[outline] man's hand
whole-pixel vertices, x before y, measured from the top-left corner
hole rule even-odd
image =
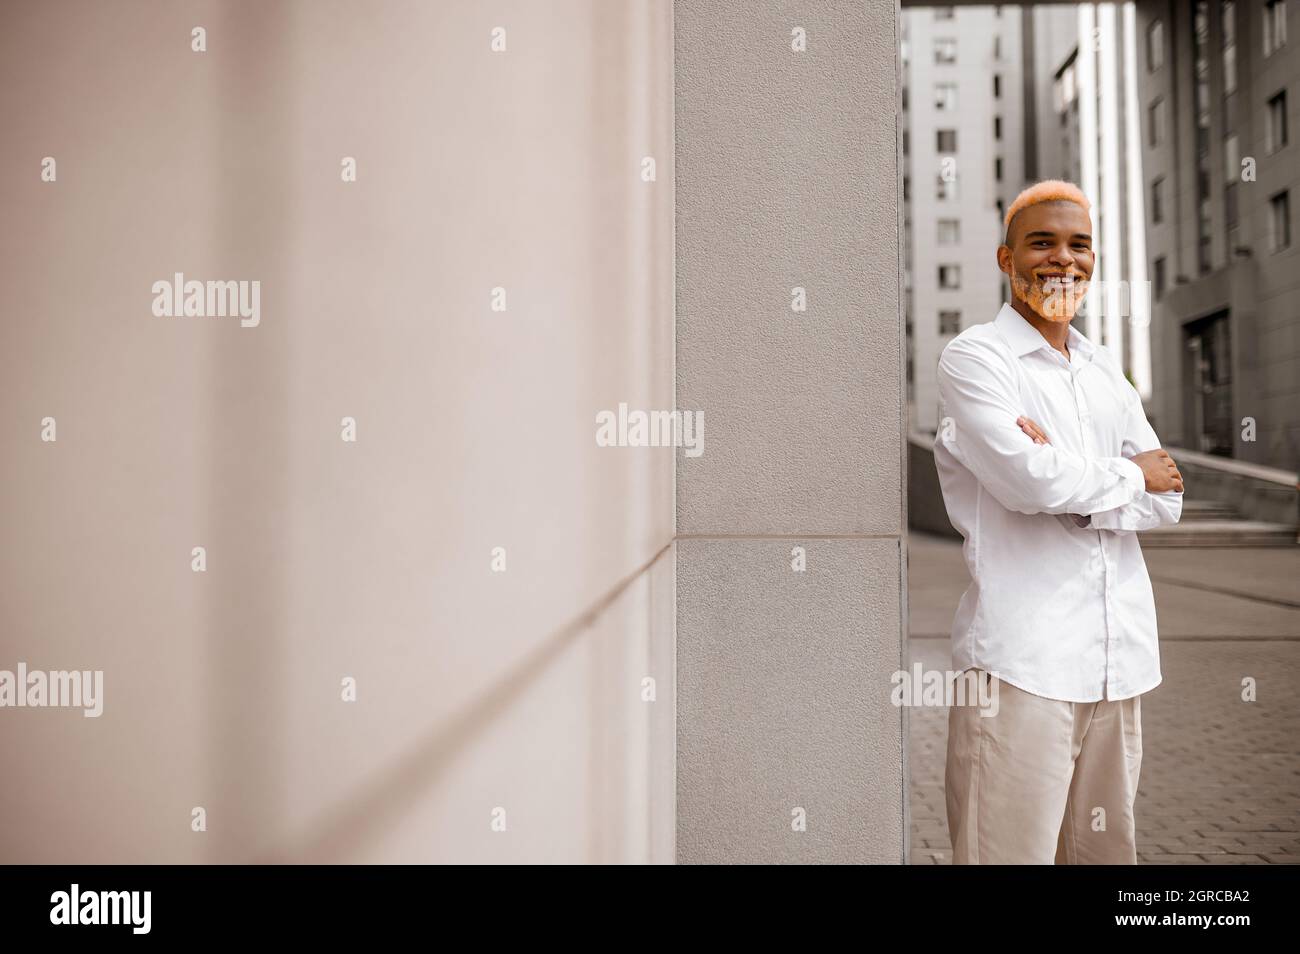
[[[1021,426],[1021,429],[1037,443],[1042,444],[1049,444],[1050,442],[1045,434],[1038,425],[1026,416],[1022,416],[1017,419],[1017,424]]]
[[[1146,479],[1146,491],[1156,493],[1175,491],[1181,493],[1184,489],[1181,475],[1174,460],[1163,448],[1136,454],[1131,460],[1140,466]]]
[[[1171,491],[1182,493],[1184,489],[1181,474],[1171,456],[1162,448],[1137,454],[1130,459],[1142,469],[1145,479],[1145,488],[1148,492],[1159,493]],[[1025,433],[1037,443],[1046,444],[1050,443],[1045,433],[1034,421],[1026,416],[1017,417],[1017,423]]]

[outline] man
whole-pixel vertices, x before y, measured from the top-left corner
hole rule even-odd
[[[950,520],[964,538],[963,552],[973,581],[961,599],[952,628],[953,671],[972,670],[998,698],[996,707],[950,706],[945,796],[955,863],[1136,863],[1134,803],[1141,760],[1140,695],[1161,683],[1153,593],[1135,532],[1177,522],[1181,514],[1182,477],[1146,419],[1139,397],[1111,350],[1093,344],[1071,325],[1095,268],[1089,202],[1076,185],[1052,179],[1024,190],[1006,211],[1004,243],[997,250],[998,267],[1009,276],[1013,296],[992,321],[966,329],[946,346],[938,363],[940,418],[934,455]]]

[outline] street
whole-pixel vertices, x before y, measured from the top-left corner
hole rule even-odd
[[[1139,864],[1247,864],[1300,862],[1300,700],[1294,688],[1300,675],[1300,547],[1220,548],[1148,548],[1144,553],[1156,598],[1163,683],[1142,698],[1143,761],[1136,809]],[[926,670],[949,667],[948,627],[968,578],[959,542],[913,531],[909,536],[910,665],[919,661]],[[944,804],[943,781],[948,711],[940,706],[910,708],[911,863],[950,863],[951,855]],[[1243,701],[1243,679],[1254,679],[1256,701]]]

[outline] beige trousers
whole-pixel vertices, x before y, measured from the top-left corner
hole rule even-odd
[[[1049,699],[1026,692],[982,671],[989,693],[996,693],[996,714],[983,716],[976,701],[950,707],[945,789],[954,864],[1136,864],[1134,807],[1141,761],[1140,696],[1123,700],[1076,703]]]

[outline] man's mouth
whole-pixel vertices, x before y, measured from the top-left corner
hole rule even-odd
[[[1045,272],[1037,274],[1040,281],[1045,284],[1055,284],[1064,287],[1072,287],[1077,281],[1081,282],[1083,280],[1082,276],[1063,272]]]

